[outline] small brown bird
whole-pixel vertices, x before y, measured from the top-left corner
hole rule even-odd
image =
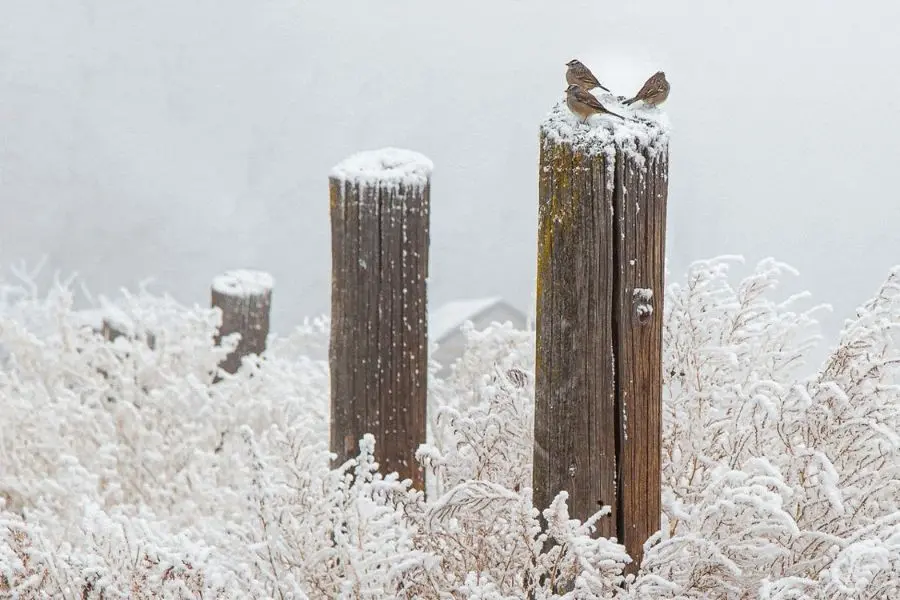
[[[566,63],[568,68],[566,74],[566,80],[568,84],[575,84],[587,91],[598,87],[607,92],[611,91],[601,84],[588,67],[575,58]]]
[[[624,120],[624,117],[606,109],[597,99],[594,95],[586,91],[576,84],[570,84],[565,91],[567,96],[566,101],[568,108],[575,114],[581,117],[585,123],[589,117],[596,114],[609,114]]]
[[[651,106],[657,106],[663,103],[667,99],[670,89],[670,85],[667,80],[664,72],[660,71],[649,78],[634,97],[623,102],[624,105],[629,105],[639,100],[643,100],[647,104]]]

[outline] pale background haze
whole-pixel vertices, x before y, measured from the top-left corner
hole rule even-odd
[[[582,1],[322,2],[275,0],[7,0],[0,10],[0,265],[48,257],[48,271],[79,272],[93,292],[110,293],[150,276],[182,301],[206,304],[210,279],[221,270],[244,267],[265,269],[275,275],[274,328],[282,331],[329,308],[330,252],[326,173],[339,161],[355,151],[396,145],[422,152],[434,161],[430,298],[436,304],[462,297],[501,295],[526,311],[532,302],[535,257],[538,124],[564,89],[564,62],[578,56],[615,92],[631,95],[656,68],[665,70],[673,88],[666,107],[673,125],[668,243],[669,271],[679,277],[692,260],[724,253],[745,255],[751,263],[771,255],[800,269],[800,285],[836,309],[824,322],[829,336],[900,260],[900,215],[893,178],[898,174],[900,2],[621,2]]]

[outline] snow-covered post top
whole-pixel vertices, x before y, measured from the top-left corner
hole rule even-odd
[[[274,279],[266,272],[250,270],[231,270],[213,278],[211,289],[211,299],[212,307],[222,310],[222,320],[216,339],[216,345],[225,336],[235,333],[241,334],[237,348],[220,364],[220,368],[229,373],[235,373],[241,365],[243,357],[254,354],[259,355],[265,350],[270,326],[271,301]]]
[[[564,98],[557,103],[546,116],[540,127],[542,142],[568,146],[588,156],[603,154],[612,160],[618,152],[626,153],[638,159],[668,152],[669,132],[670,126],[667,114],[662,109],[641,105],[626,106],[619,103],[612,94],[594,94],[606,108],[622,116],[624,120],[608,115],[595,115],[590,117],[586,123],[568,109]]]
[[[426,283],[428,263],[431,161],[419,153],[392,148],[355,154],[338,164],[329,175],[332,234],[332,300],[330,352],[331,396],[331,450],[338,455],[336,465],[359,454],[359,440],[368,432],[376,438],[375,454],[383,472],[395,471],[422,490],[424,477],[415,460],[415,451],[425,440],[426,414],[427,354]]]
[[[607,109],[622,116],[594,115],[585,123],[569,111],[564,99],[554,106],[540,126],[539,216],[537,292],[536,395],[533,499],[537,508],[545,509],[560,490],[568,491],[572,517],[584,520],[604,505],[612,506],[612,516],[597,523],[600,535],[617,537],[639,564],[644,541],[659,528],[660,490],[662,304],[668,164],[668,118],[659,108],[623,106],[610,94],[596,96]]]
[[[360,152],[347,158],[334,167],[329,175],[332,184],[338,183],[344,189],[376,189],[389,192],[415,193],[429,186],[433,165],[432,161],[418,152],[395,148],[384,148],[384,149]],[[343,193],[338,199],[345,198]]]

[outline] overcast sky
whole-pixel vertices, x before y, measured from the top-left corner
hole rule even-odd
[[[856,305],[868,298],[900,257],[900,207],[893,178],[898,171],[900,3],[795,1],[618,2],[545,0],[328,2],[272,0],[8,0],[0,9],[0,263],[49,257],[48,268],[79,272],[94,292],[109,292],[151,276],[182,301],[207,303],[209,279],[221,270],[238,267],[267,269],[276,277],[275,328],[281,330],[329,308],[330,250],[327,193],[327,170],[354,151],[395,145],[421,151],[434,161],[430,295],[433,302],[499,294],[525,309],[530,305],[534,284],[538,125],[564,88],[564,62],[578,56],[614,91],[629,95],[656,69],[665,69],[673,88],[666,107],[672,122],[668,254],[671,273],[678,277],[692,260],[724,253],[745,255],[751,262],[771,255],[800,269],[800,284],[837,309],[825,326],[832,335]]]

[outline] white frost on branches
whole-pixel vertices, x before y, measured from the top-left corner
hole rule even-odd
[[[20,284],[0,284],[0,507],[0,595],[21,598],[293,598],[544,600],[672,598],[791,600],[900,598],[900,270],[892,272],[873,298],[848,320],[827,361],[817,370],[803,363],[817,338],[816,310],[802,295],[781,300],[776,285],[791,269],[768,259],[742,280],[732,284],[727,258],[695,263],[683,281],[667,286],[664,318],[663,529],[647,542],[644,562],[636,577],[622,575],[629,558],[620,545],[591,533],[603,510],[584,523],[570,519],[565,491],[548,508],[531,505],[534,334],[497,324],[482,332],[467,328],[468,347],[447,379],[430,381],[428,442],[417,450],[430,485],[428,498],[391,474],[379,473],[372,436],[362,438],[358,456],[344,465],[331,465],[327,445],[328,365],[313,358],[327,348],[328,320],[310,321],[213,385],[214,368],[234,346],[213,347],[216,313],[142,291],[117,298],[114,306],[128,322],[128,334],[107,343],[73,307],[72,281],[60,281],[41,295],[23,271]]]

